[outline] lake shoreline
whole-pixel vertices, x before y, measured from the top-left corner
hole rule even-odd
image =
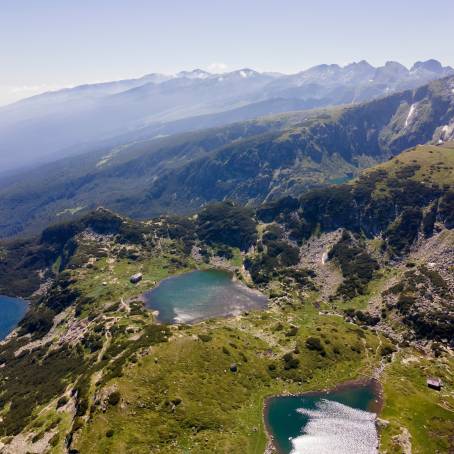
[[[239,316],[246,312],[257,310],[266,310],[269,306],[269,298],[257,289],[251,288],[236,278],[235,273],[224,269],[214,268],[207,269],[197,269],[175,275],[169,276],[161,280],[153,287],[143,292],[140,296],[135,298],[143,302],[145,308],[151,312],[156,322],[162,324],[170,324],[175,325],[182,324],[195,325],[213,319],[221,319]],[[234,292],[245,297],[248,302],[244,307],[232,307],[224,313],[210,314],[195,316],[186,320],[178,320],[179,314],[176,314],[172,321],[168,321],[160,312],[159,302],[153,306],[153,294],[172,280],[188,278],[192,275],[203,273],[209,273],[211,272],[221,273],[228,277],[229,285]],[[175,310],[180,308],[175,305]]]
[[[30,302],[24,298],[1,294],[0,299],[3,299],[5,301],[14,301],[14,304],[17,304],[19,301],[21,306],[20,310],[21,314],[20,318],[17,318],[17,322],[10,328],[8,332],[5,331],[1,332],[3,328],[4,331],[7,325],[1,326],[0,324],[0,344],[6,341],[14,334],[18,327],[20,322],[23,320],[30,309]]]
[[[269,404],[272,399],[283,397],[310,397],[321,396],[325,394],[361,387],[371,386],[375,396],[374,403],[368,411],[375,413],[377,417],[377,419],[383,407],[383,391],[380,381],[373,377],[367,378],[363,377],[339,383],[332,387],[322,389],[317,391],[313,390],[299,393],[289,393],[270,395],[265,398],[262,415],[267,441],[265,454],[286,454],[281,451],[275,442],[269,422]]]

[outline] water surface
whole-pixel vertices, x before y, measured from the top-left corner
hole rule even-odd
[[[14,298],[0,295],[0,340],[2,340],[14,329],[25,314],[27,309],[27,303],[23,300],[18,298]]]
[[[145,293],[146,306],[151,309],[159,311],[158,320],[164,323],[192,323],[209,318],[230,315],[238,315],[247,310],[258,309],[266,307],[267,299],[264,295],[250,289],[240,283],[233,280],[230,273],[218,270],[209,270],[207,271],[196,271],[172,277],[164,280],[155,288]]]
[[[371,411],[376,405],[376,392],[372,384],[362,384],[360,385],[351,385],[345,388],[324,393],[309,393],[298,396],[282,396],[270,398],[267,402],[265,417],[268,429],[273,438],[276,448],[283,454],[378,454],[378,437],[375,422],[376,415]]]

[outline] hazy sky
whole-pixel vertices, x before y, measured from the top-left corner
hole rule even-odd
[[[140,76],[152,72],[174,73],[180,70],[193,68],[234,70],[243,67],[292,73],[320,63],[334,63],[343,64],[364,59],[378,66],[389,60],[396,60],[410,66],[416,60],[435,58],[454,67],[454,53],[452,32],[454,12],[454,0],[331,0],[327,1],[281,0],[161,0],[0,0],[0,105],[43,91],[77,84]]]

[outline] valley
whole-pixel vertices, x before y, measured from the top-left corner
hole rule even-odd
[[[364,169],[385,161],[406,149],[420,144],[446,142],[453,139],[454,103],[454,78],[448,77],[418,88],[357,105],[320,110],[289,113],[238,123],[223,127],[135,143],[131,142],[112,148],[108,147],[73,158],[64,159],[8,180],[0,188],[0,237],[27,236],[38,233],[50,223],[71,220],[100,206],[137,219],[145,219],[166,214],[193,214],[208,204],[221,200],[230,200],[253,207],[287,196],[298,196],[311,189],[325,187],[354,178]]]
[[[124,144],[206,129],[280,113],[364,102],[407,89],[413,89],[434,80],[453,75],[454,69],[435,60],[417,61],[409,68],[397,62],[387,62],[382,66],[374,67],[364,60],[343,66],[322,64],[291,74],[262,72],[246,68],[219,74],[198,69],[170,74],[153,73],[137,78],[82,85],[43,93],[0,108],[0,150],[5,151],[0,156],[0,175],[12,173],[66,157],[76,156],[105,147],[115,148]]]

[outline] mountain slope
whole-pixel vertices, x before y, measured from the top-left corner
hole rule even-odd
[[[395,95],[362,105],[321,114],[315,118],[304,121],[288,130],[277,133],[273,136],[252,138],[216,151],[207,159],[194,161],[181,168],[160,176],[142,200],[142,206],[171,205],[173,195],[178,187],[181,194],[174,203],[179,203],[181,208],[191,206],[195,207],[211,200],[229,198],[246,203],[257,203],[286,194],[297,194],[308,188],[341,180],[356,174],[359,169],[383,160],[413,145],[437,139],[443,131],[449,131],[454,119],[453,79],[447,79],[413,91]]]
[[[87,154],[53,164],[4,183],[4,187],[0,190],[1,236],[9,236],[38,230],[54,220],[69,218],[72,214],[101,205],[138,218],[144,218],[163,213],[186,213],[196,210],[208,202],[227,198],[254,205],[286,195],[298,194],[305,190],[346,180],[353,177],[363,168],[385,160],[409,147],[430,141],[447,140],[454,135],[454,78],[447,78],[411,91],[406,91],[361,105],[321,111],[299,112],[236,124],[226,127],[157,140],[140,142]]]
[[[0,347],[0,373],[2,412],[1,450],[7,454],[22,452],[124,452],[129,446],[138,452],[175,453],[208,452],[263,453],[267,440],[263,417],[266,396],[298,393],[331,387],[352,380],[375,377],[382,386],[383,407],[378,427],[381,452],[400,452],[407,449],[424,454],[452,452],[453,356],[448,337],[454,320],[452,267],[454,195],[454,143],[441,146],[419,146],[369,170],[352,182],[281,199],[254,210],[229,203],[219,203],[201,210],[198,217],[167,217],[137,222],[100,209],[72,222],[52,226],[33,239],[1,243],[0,291],[32,296],[30,310],[16,331]],[[238,280],[269,295],[269,309],[187,325],[158,325],[153,314],[146,310],[140,296],[166,277],[209,266],[221,266],[235,273]],[[320,279],[335,271],[341,278],[328,295]],[[426,389],[428,376],[441,377],[444,386],[441,392]],[[128,278],[137,271],[143,272],[143,281],[133,286]]]
[[[335,65],[321,65],[291,76],[262,73],[248,69],[244,69],[225,74],[212,74],[199,70],[181,72],[174,76],[151,74],[142,78],[101,84],[87,85],[40,95],[0,108],[0,168],[5,171],[38,164],[44,161],[53,161],[63,156],[77,154],[106,140],[115,141],[114,137],[128,134],[133,141],[135,130],[140,135],[147,133],[148,139],[176,128],[180,132],[201,128],[195,121],[186,121],[193,117],[231,111],[229,115],[216,117],[218,122],[240,121],[246,113],[241,109],[250,105],[268,103],[268,113],[280,113],[282,107],[273,100],[286,99],[304,109],[365,101],[400,90],[417,86],[453,73],[452,69],[434,61],[416,63],[410,70],[396,63],[387,63],[384,67],[374,68],[365,62],[356,63],[342,67]],[[247,114],[249,118],[261,113],[251,106]],[[167,122],[179,122],[167,128]]]
[[[112,148],[101,149],[94,153],[88,153],[80,157],[70,158],[44,166],[36,170],[14,177],[2,181],[1,190],[5,197],[0,204],[6,210],[15,206],[18,211],[14,220],[2,219],[2,229],[8,230],[10,236],[23,231],[22,221],[27,218],[43,227],[55,218],[63,220],[72,214],[82,210],[86,211],[103,204],[109,205],[108,199],[114,200],[118,203],[129,195],[141,193],[144,184],[149,184],[168,168],[183,165],[195,158],[208,155],[212,150],[246,138],[282,128],[293,121],[288,118],[274,118],[268,121],[261,121],[241,123],[219,129],[187,134],[150,141],[134,143]],[[75,205],[71,204],[77,199],[81,200]]]
[[[364,171],[358,178],[350,183],[310,191],[298,199],[287,197],[261,206],[256,213],[263,222],[279,222],[286,226],[290,237],[297,241],[304,241],[316,233],[325,233],[344,228],[368,238],[380,237],[382,242],[382,250],[387,252],[390,259],[408,253],[420,233],[428,238],[433,234],[436,222],[441,222],[448,230],[454,227],[453,207],[454,163],[454,141],[440,146],[423,145],[406,151],[385,163]]]

